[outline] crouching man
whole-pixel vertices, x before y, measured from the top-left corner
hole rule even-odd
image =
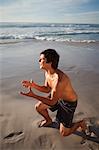
[[[82,120],[73,124],[73,118],[75,110],[76,109],[78,100],[77,95],[73,88],[71,84],[71,82],[68,76],[60,70],[58,69],[59,55],[54,49],[49,49],[42,51],[40,54],[39,65],[40,63],[40,69],[43,69],[45,73],[45,83],[43,86],[39,85],[32,81],[32,82],[25,80],[26,81],[22,81],[22,85],[28,88],[30,88],[30,91],[27,93],[25,93],[21,92],[22,95],[28,96],[36,99],[39,101],[36,105],[35,107],[37,111],[40,115],[44,117],[44,119],[40,121],[39,125],[40,127],[47,126],[52,123],[52,119],[49,115],[48,110],[49,109],[52,111],[56,111],[57,109],[56,120],[60,123],[60,127],[59,127],[61,135],[63,136],[67,136],[71,134],[75,131],[80,127],[81,127],[84,132],[86,128],[86,126],[84,120]],[[40,96],[36,94],[31,90],[33,88],[41,92],[49,93],[49,96],[47,97]]]

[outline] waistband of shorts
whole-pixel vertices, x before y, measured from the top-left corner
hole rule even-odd
[[[62,99],[61,101],[60,99],[60,102],[67,103],[71,105],[77,104],[78,100],[77,99],[74,101],[70,101]]]
[[[70,101],[62,99],[58,101],[52,106],[49,107],[54,107],[61,103],[66,103],[67,105],[67,103],[71,105],[77,105],[78,100],[72,101]]]

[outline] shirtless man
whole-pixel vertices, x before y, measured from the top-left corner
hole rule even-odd
[[[48,109],[51,109],[49,110],[53,111],[57,110],[56,119],[59,121],[60,125],[59,129],[62,136],[67,136],[71,134],[75,131],[80,127],[81,127],[83,131],[87,128],[86,127],[84,120],[82,120],[78,122],[73,124],[72,122],[74,113],[77,106],[77,95],[73,88],[72,87],[69,77],[60,70],[58,68],[59,56],[57,52],[53,49],[47,49],[40,53],[40,60],[39,58],[40,69],[43,69],[45,72],[45,85],[43,86],[41,86],[33,82],[27,81],[22,81],[22,85],[28,88],[30,88],[30,92],[26,93],[21,92],[22,95],[28,96],[36,99],[40,101],[35,105],[35,107],[38,113],[42,115],[44,118],[45,119],[41,121],[39,126],[41,127],[43,126],[47,126],[52,123],[52,120],[48,113]],[[41,92],[50,93],[48,97],[39,96],[32,91],[31,88],[34,88]]]

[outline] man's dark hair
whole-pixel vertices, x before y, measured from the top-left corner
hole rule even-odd
[[[53,49],[47,49],[43,51],[39,54],[44,54],[44,55],[47,60],[46,64],[47,63],[51,63],[49,62],[53,63],[51,65],[53,69],[57,69],[58,67],[59,57],[60,57],[58,53]]]

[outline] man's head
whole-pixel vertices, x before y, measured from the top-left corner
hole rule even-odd
[[[43,51],[40,53],[41,59],[42,57],[44,61],[44,57],[47,64],[50,63],[52,68],[55,69],[59,68],[58,67],[59,58],[59,54],[53,49],[47,49]],[[39,62],[41,60],[40,58]]]

